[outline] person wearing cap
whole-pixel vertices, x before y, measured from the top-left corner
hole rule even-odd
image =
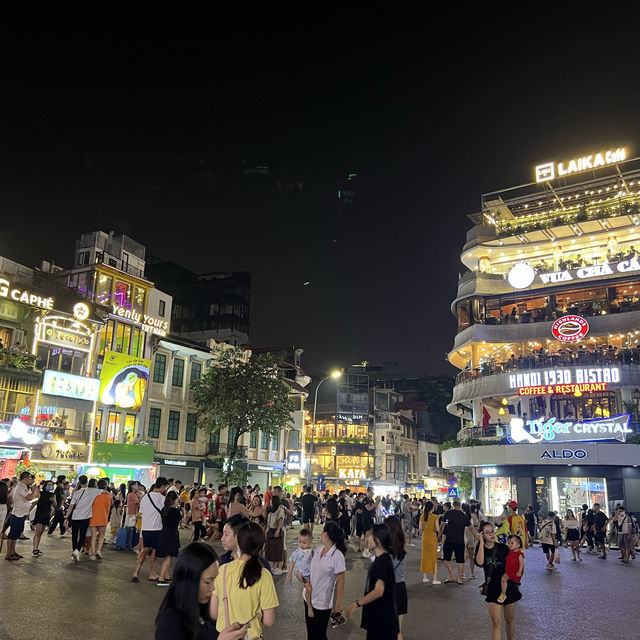
[[[518,503],[513,500],[508,503],[510,514],[507,519],[509,523],[509,530],[512,535],[517,535],[521,538],[523,550],[527,548],[527,537],[525,521],[523,517],[517,513]]]

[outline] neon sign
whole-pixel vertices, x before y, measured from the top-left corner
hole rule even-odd
[[[139,325],[142,331],[165,337],[169,328],[168,322],[150,315],[141,313],[130,309],[126,309],[116,304],[112,304],[112,311],[113,315],[131,320],[135,324]]]
[[[0,298],[9,298],[17,302],[19,302],[44,309],[51,310],[54,308],[54,299],[51,297],[42,297],[38,295],[22,289],[13,287],[11,282],[3,278],[0,278]]]
[[[340,468],[338,471],[338,479],[351,479],[366,480],[366,475],[364,469],[351,469],[353,468],[344,469]]]
[[[518,395],[523,396],[533,396],[557,394],[571,394],[587,392],[607,391],[608,387],[607,383],[587,383],[583,384],[576,384],[540,386],[518,387]]]
[[[629,428],[630,414],[623,414],[614,417],[577,422],[571,421],[560,421],[554,417],[525,421],[521,418],[513,418],[510,422],[510,430],[509,440],[513,443],[518,443],[565,442],[588,442],[608,440],[617,440],[621,442],[626,442],[626,436],[635,432]]]
[[[535,166],[535,172],[536,182],[542,182],[554,179],[554,178],[589,170],[624,161],[627,156],[626,148],[618,148],[614,150],[610,149],[585,156],[573,158],[565,162],[558,163],[550,162]]]
[[[563,385],[597,383],[620,383],[620,367],[584,367],[574,368],[545,369],[519,374],[509,375],[509,389],[516,389],[547,386],[552,385]],[[603,389],[590,389],[594,391]]]

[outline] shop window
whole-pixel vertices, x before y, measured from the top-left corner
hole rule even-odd
[[[184,371],[184,360],[179,358],[174,359],[172,374],[172,386],[182,387],[183,383]]]
[[[125,417],[124,436],[124,444],[131,444],[135,436],[136,415],[127,413]]]
[[[155,357],[154,363],[153,382],[164,383],[165,379],[166,365],[166,355],[158,353]]]
[[[606,512],[609,507],[607,479],[599,477],[555,477],[536,477],[536,499],[539,505],[540,512],[546,514],[551,510],[557,512],[562,518],[568,509],[572,509],[576,516],[581,509],[582,504],[592,505],[598,502]]]
[[[135,327],[132,331],[132,335],[130,351],[131,355],[141,357],[144,351],[145,333],[141,330]]]
[[[188,442],[195,442],[196,440],[197,418],[197,414],[193,413],[188,413],[187,416],[186,428],[185,439]]]
[[[96,289],[96,302],[105,305],[110,305],[111,299],[111,291],[113,283],[113,278],[105,274],[97,274]]]
[[[116,281],[115,289],[114,294],[114,303],[126,309],[131,309],[131,286],[127,283],[119,281]]]
[[[143,288],[136,286],[134,290],[135,292],[133,300],[133,309],[141,314],[144,310],[145,295],[145,291]]]
[[[100,440],[101,431],[102,417],[102,413],[103,412],[99,411],[96,413],[94,427],[94,440]]]
[[[179,430],[180,412],[176,411],[170,411],[169,414],[168,426],[167,437],[168,440],[178,440]]]
[[[120,414],[116,412],[109,412],[108,417],[107,428],[107,432],[106,443],[118,443],[119,441],[120,418]]]
[[[200,380],[202,367],[201,363],[194,361],[191,365],[190,385]]]
[[[158,408],[151,408],[150,410],[148,430],[148,438],[159,438],[160,432],[161,415],[162,411]]]
[[[257,431],[251,431],[250,434],[250,445],[249,443],[250,448],[255,449],[257,445]]]
[[[267,450],[269,447],[269,437],[266,433],[262,432],[261,435],[261,449]]]
[[[129,354],[129,349],[132,329],[130,325],[126,325],[120,322],[118,322],[117,326],[115,343],[114,350],[120,353]]]

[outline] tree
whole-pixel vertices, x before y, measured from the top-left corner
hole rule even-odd
[[[295,407],[289,399],[288,390],[280,375],[277,361],[271,354],[258,354],[246,359],[245,352],[240,349],[219,350],[217,361],[192,387],[198,411],[198,427],[212,436],[227,427],[230,435],[223,478],[226,483],[233,470],[233,463],[242,456],[238,443],[243,434],[260,430],[269,437],[277,435],[280,429],[289,423]]]

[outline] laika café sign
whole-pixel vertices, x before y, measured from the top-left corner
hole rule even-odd
[[[512,418],[509,427],[509,440],[513,443],[529,443],[533,444],[555,442],[590,442],[611,440],[626,441],[627,436],[634,433],[629,427],[630,414],[623,414],[614,417],[576,422],[559,420],[554,417],[526,421],[521,418]]]
[[[620,383],[620,367],[592,367],[590,368],[572,368],[544,369],[518,374],[509,375],[509,389],[518,389],[518,395],[523,396],[531,395],[564,394],[583,392],[606,391],[608,383]]]
[[[600,151],[584,156],[572,158],[559,163],[551,162],[544,163],[535,167],[535,178],[538,183],[580,172],[597,169],[609,165],[624,161],[627,157],[627,152],[625,148],[619,148]]]

